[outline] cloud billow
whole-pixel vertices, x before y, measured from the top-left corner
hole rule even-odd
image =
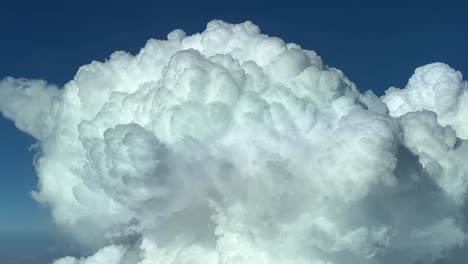
[[[316,53],[261,33],[259,28],[250,22],[235,25],[216,20],[208,23],[204,32],[188,36],[181,30],[172,31],[166,40],[149,40],[136,56],[120,51],[113,53],[107,61],[82,66],[72,80],[60,88],[40,80],[5,78],[0,83],[0,111],[21,130],[37,138],[40,148],[35,165],[40,182],[33,198],[49,207],[56,222],[82,242],[95,249],[95,254],[83,258],[67,257],[57,260],[54,264],[216,264],[264,263],[268,264],[433,263],[465,244],[466,224],[464,214],[468,175],[468,86],[461,73],[440,62],[417,68],[404,89],[391,88],[380,98],[370,91],[363,93],[339,70],[325,65]]]

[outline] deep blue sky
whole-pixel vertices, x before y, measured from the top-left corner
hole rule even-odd
[[[220,19],[234,23],[249,20],[260,26],[264,33],[282,38],[286,41],[300,44],[303,48],[315,50],[323,59],[326,64],[339,68],[362,90],[373,89],[378,95],[391,85],[402,87],[417,66],[436,61],[442,61],[468,75],[468,17],[464,7],[434,7],[428,8],[404,7],[354,7],[335,3],[317,8],[298,6],[294,8],[276,8],[263,5],[240,7],[233,5],[218,9],[218,6],[227,4],[222,0],[211,6],[196,7],[162,8],[154,1],[133,1],[138,3],[125,3],[97,1],[90,3],[83,1],[65,1],[59,3],[36,1],[2,1],[0,8],[0,78],[7,76],[45,79],[56,84],[62,85],[73,77],[78,67],[94,60],[104,60],[113,51],[124,50],[135,54],[149,38],[165,38],[168,32],[180,27],[190,34],[202,31],[209,20]],[[1,170],[0,197],[0,248],[9,243],[11,250],[0,250],[0,256],[23,249],[19,246],[15,248],[13,240],[19,241],[32,234],[39,238],[51,230],[47,211],[36,204],[27,193],[35,189],[36,178],[32,164],[33,152],[28,150],[33,140],[17,131],[13,124],[0,117],[0,166]],[[20,260],[12,263],[29,263]]]

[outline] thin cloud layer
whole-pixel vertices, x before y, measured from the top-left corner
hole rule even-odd
[[[390,88],[381,99],[370,91],[361,94],[340,70],[325,65],[316,53],[261,33],[259,28],[250,22],[235,25],[216,20],[208,23],[205,32],[188,36],[181,30],[170,32],[166,40],[149,40],[136,56],[118,50],[105,62],[93,62],[80,68],[74,79],[60,89],[43,81],[7,77],[0,82],[0,111],[21,130],[39,139],[40,149],[35,165],[40,182],[33,198],[49,207],[56,222],[80,241],[95,249],[95,254],[85,258],[66,257],[58,260],[54,264],[217,264],[263,263],[267,264],[432,263],[466,244],[465,200],[468,176],[468,86],[461,73],[440,62],[417,68],[405,89]]]

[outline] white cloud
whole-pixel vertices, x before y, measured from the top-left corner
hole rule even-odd
[[[87,258],[64,257],[54,264],[134,264],[163,263],[167,264],[212,263],[230,264],[245,263],[285,264],[316,263],[328,264],[357,263],[410,263],[414,261],[432,262],[452,249],[465,244],[463,209],[467,183],[468,131],[467,84],[460,73],[439,62],[418,68],[405,89],[390,88],[384,97],[379,98],[369,91],[362,95],[340,70],[324,65],[316,53],[260,33],[260,29],[250,22],[234,25],[219,21],[211,21],[204,32],[189,36],[179,29],[170,33],[167,40],[150,40],[136,56],[117,51],[105,62],[95,62],[81,67],[73,80],[60,89],[43,81],[7,78],[0,82],[0,111],[21,129],[40,140],[41,153],[35,167],[39,177],[39,190],[33,196],[50,208],[56,221],[83,242],[95,248],[98,252]]]
[[[110,245],[97,251],[94,255],[87,258],[78,259],[71,257],[66,257],[58,260],[53,263],[57,264],[116,264],[121,263],[123,257],[127,250],[125,247],[121,246]]]
[[[442,63],[434,63],[416,69],[414,74],[409,80],[407,86],[403,90],[392,87],[386,91],[386,95],[383,97],[383,101],[388,105],[391,116],[398,117],[406,113],[425,110],[431,111],[436,113],[441,125],[450,125],[456,130],[459,137],[464,139],[468,139],[468,123],[465,121],[468,113],[468,83],[464,81],[461,73]]]

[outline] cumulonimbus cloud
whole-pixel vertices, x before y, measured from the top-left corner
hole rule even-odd
[[[55,221],[78,239],[96,249],[96,253],[86,258],[67,257],[57,260],[54,264],[233,264],[254,263],[277,264],[411,263],[415,262],[432,263],[454,249],[465,245],[466,223],[464,214],[468,175],[468,86],[461,73],[440,62],[417,68],[405,89],[389,88],[381,99],[370,91],[361,94],[352,82],[339,70],[325,65],[316,53],[261,33],[259,28],[250,22],[235,25],[216,20],[208,23],[205,32],[188,36],[181,30],[172,31],[165,40],[150,39],[136,56],[121,51],[113,53],[106,62],[93,62],[80,68],[75,77],[62,88],[37,80],[6,78],[0,82],[0,111],[22,130],[38,139],[40,149],[35,165],[39,179],[38,190],[33,197],[50,208]]]

